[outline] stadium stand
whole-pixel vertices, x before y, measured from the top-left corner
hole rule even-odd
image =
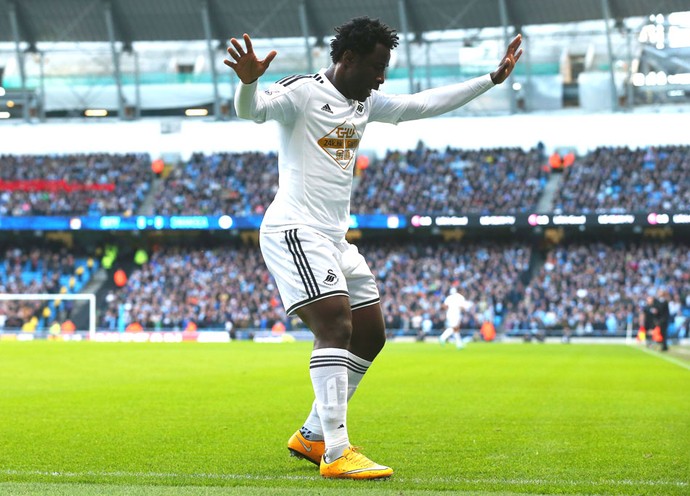
[[[377,276],[390,335],[434,335],[443,328],[441,301],[452,284],[477,305],[462,325],[472,333],[488,320],[506,335],[618,336],[639,325],[639,309],[647,293],[662,288],[670,291],[675,311],[671,336],[686,335],[690,301],[688,245],[681,240],[654,240],[630,233],[611,242],[570,233],[554,245],[530,233],[511,233],[506,240],[444,239],[441,232],[386,238],[368,234],[356,241]],[[358,213],[465,213],[530,212],[543,207],[551,186],[558,184],[548,205],[557,212],[623,212],[631,209],[688,210],[689,147],[669,146],[638,149],[598,148],[554,173],[541,149],[500,148],[479,150],[433,149],[420,144],[411,151],[394,150],[355,173],[353,208]],[[148,155],[1,156],[0,167],[4,189],[1,205],[4,213],[60,215],[64,212],[131,215],[144,203],[160,215],[261,214],[276,191],[276,155],[257,153],[193,154],[188,161],[175,165],[155,184]],[[222,241],[197,234],[192,248],[165,234],[147,242],[151,247],[149,261],[129,267],[127,280],[121,289],[111,283],[100,286],[99,328],[118,332],[137,327],[143,329],[244,329],[269,330],[276,324],[291,330],[302,327],[298,319],[288,319],[252,237]],[[95,250],[86,258],[63,246],[34,248],[6,246],[0,270],[1,291],[9,294],[79,292],[99,268]],[[3,303],[4,330],[26,328],[35,316],[34,329],[46,329],[55,317],[68,318],[71,304],[64,301],[61,307],[7,303]],[[72,192],[64,185],[111,185],[115,188],[78,188]],[[132,239],[125,237],[115,241],[128,254]]]
[[[690,247],[685,243],[657,242],[586,242],[578,241],[555,247],[547,251],[545,262],[534,275],[525,289],[524,295],[514,308],[509,308],[505,327],[508,334],[536,334],[545,333],[599,336],[620,334],[626,328],[637,330],[640,326],[640,310],[647,295],[655,295],[659,287],[670,292],[671,300],[677,303],[669,331],[669,336],[687,335],[687,319],[690,315]]]
[[[525,152],[519,149],[493,149],[474,151],[429,149],[421,143],[415,151],[392,151],[382,159],[373,161],[366,170],[359,170],[354,188],[353,213],[396,213],[415,212],[456,214],[462,212],[484,213],[493,212],[525,212],[533,210],[546,182],[546,174],[543,169],[543,158],[536,149]],[[195,154],[185,163],[175,168],[155,192],[154,209],[158,215],[221,215],[229,213],[236,215],[262,214],[277,191],[277,157],[272,154],[244,153],[225,153],[209,155]]]
[[[185,162],[174,165],[151,195],[153,179],[149,155],[17,156],[0,156],[0,215],[24,216],[37,215],[78,215],[135,214],[147,199],[156,215],[247,215],[263,213],[277,190],[277,158],[275,154],[249,153],[195,154]],[[482,150],[434,149],[421,145],[410,151],[390,151],[384,158],[372,160],[366,169],[358,171],[353,190],[353,213],[405,213],[414,212],[454,214],[465,213],[520,213],[535,211],[552,174],[541,151],[499,148]],[[642,149],[600,148],[578,159],[575,164],[563,170],[563,177],[549,209],[557,213],[628,212],[633,210],[690,211],[690,149],[686,145]]]
[[[382,303],[390,335],[437,335],[443,328],[442,300],[453,284],[476,306],[465,316],[463,327],[469,334],[478,331],[484,321],[491,321],[499,331],[516,336],[539,334],[586,336],[621,336],[640,325],[639,314],[646,295],[660,287],[668,289],[677,305],[670,336],[687,335],[687,321],[690,314],[690,285],[686,276],[690,270],[687,245],[680,244],[647,242],[639,245],[594,243],[574,243],[548,250],[544,264],[532,256],[532,248],[521,243],[474,242],[468,243],[373,240],[359,243],[360,250],[369,256],[372,269],[379,279]],[[124,330],[135,321],[148,330],[171,329],[225,329],[229,321],[233,328],[267,330],[280,321],[290,330],[301,327],[299,320],[286,318],[277,292],[255,247],[240,246],[204,250],[172,248],[155,253],[148,264],[132,273],[125,289],[109,293],[107,311],[101,316],[103,329]]]
[[[151,177],[150,158],[147,154],[116,155],[112,154],[85,154],[81,155],[24,156],[0,155],[0,216],[80,215],[133,214],[142,203],[150,188]]]
[[[537,148],[527,151],[514,148],[501,148],[481,150],[461,150],[450,148],[443,150],[429,149],[420,142],[415,150],[389,152],[383,159],[375,161],[359,174],[359,183],[356,187],[353,198],[353,210],[359,213],[398,213],[411,212],[442,213],[452,215],[463,213],[533,212],[547,181],[547,175],[543,168],[544,157]]]
[[[577,165],[565,169],[563,184],[557,195],[554,206],[555,212],[609,212],[620,213],[646,209],[652,211],[690,211],[690,146],[665,146],[632,149],[626,147],[610,148],[598,148],[578,160]]]
[[[76,256],[73,251],[65,247],[46,246],[29,248],[17,246],[4,248],[0,264],[0,293],[13,294],[63,294],[78,293],[84,289],[93,275],[99,268],[99,262],[92,257],[86,256]],[[23,301],[0,301],[0,330],[45,331],[55,322],[63,323],[74,318],[73,311],[77,305],[72,301],[62,301],[58,298],[49,302],[35,300]]]
[[[207,155],[197,153],[184,163],[174,168],[155,191],[153,205],[156,213],[162,215],[221,215],[231,213],[239,215],[261,214],[271,201],[277,189],[277,158],[275,154],[252,153],[227,153]]]

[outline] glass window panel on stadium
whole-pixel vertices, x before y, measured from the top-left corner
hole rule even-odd
[[[193,42],[135,42],[126,47],[116,41],[117,67],[109,43],[38,43],[34,45],[0,43],[0,109],[3,118],[32,120],[56,117],[79,117],[89,110],[129,119],[145,116],[186,116],[190,109],[202,110],[220,119],[233,118],[232,102],[236,81],[222,62],[227,44],[218,44],[213,50],[215,59],[210,61],[207,41]],[[512,78],[512,85],[491,93],[481,100],[460,111],[487,114],[561,110],[565,108],[581,108],[588,111],[629,109],[637,106],[690,104],[690,12],[664,15],[611,21],[608,29],[604,20],[554,25],[523,26],[522,31],[526,51]],[[506,38],[513,35],[513,28],[485,28],[424,33],[419,39],[405,38],[393,55],[384,90],[390,93],[416,91],[480,75],[492,70],[502,55]],[[265,86],[289,74],[313,72],[329,64],[328,38],[320,40],[296,38],[256,38],[255,47],[260,54],[275,48],[281,52],[260,82]]]

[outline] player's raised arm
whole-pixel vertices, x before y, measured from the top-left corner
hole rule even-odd
[[[243,37],[245,44],[245,48],[243,48],[241,43],[233,37],[230,41],[231,45],[227,50],[230,57],[224,60],[224,64],[232,68],[243,83],[248,84],[252,83],[262,76],[268,68],[270,64],[277,54],[275,50],[271,51],[263,60],[259,60],[256,56],[249,35],[245,33]]]
[[[495,84],[499,84],[506,80],[512,71],[523,52],[522,48],[520,48],[521,42],[521,34],[518,34],[509,44],[505,55],[501,61],[497,69],[490,74],[492,82]]]

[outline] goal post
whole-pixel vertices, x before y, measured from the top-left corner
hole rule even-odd
[[[96,331],[96,298],[95,294],[87,293],[59,293],[55,294],[49,293],[38,293],[14,294],[0,293],[0,301],[42,301],[67,300],[86,301],[89,306],[88,333],[90,341],[94,338]]]

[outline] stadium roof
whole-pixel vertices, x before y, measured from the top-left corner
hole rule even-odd
[[[302,37],[306,34],[321,39],[333,35],[333,27],[352,17],[363,15],[379,18],[402,32],[405,24],[418,36],[426,32],[456,29],[472,29],[501,26],[505,24],[517,27],[542,24],[551,24],[602,19],[606,8],[610,18],[617,19],[688,10],[688,0],[24,0],[0,0],[0,42],[25,42],[31,48],[40,42],[107,42],[113,40],[122,42],[127,46],[139,41],[171,41],[212,39],[224,42],[230,37],[247,32],[256,38]]]

